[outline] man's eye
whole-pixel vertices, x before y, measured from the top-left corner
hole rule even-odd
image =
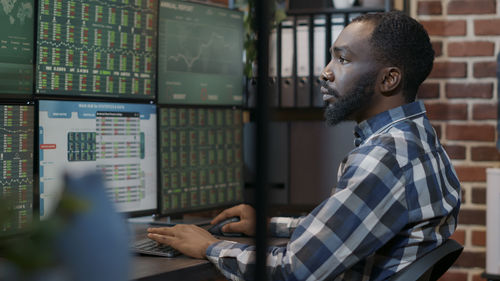
[[[348,62],[347,61],[345,58],[341,57],[340,57],[337,59],[340,64],[344,64]]]

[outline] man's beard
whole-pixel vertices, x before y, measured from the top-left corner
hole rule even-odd
[[[353,88],[348,92],[341,96],[339,94],[336,90],[325,86],[328,90],[329,94],[335,97],[334,101],[326,107],[325,114],[326,121],[328,125],[333,126],[352,117],[353,113],[364,107],[369,103],[374,92],[374,86],[377,73],[368,73],[360,77]]]

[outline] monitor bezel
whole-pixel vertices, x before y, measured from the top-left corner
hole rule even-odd
[[[123,100],[116,100],[106,99],[106,102],[102,99],[97,100],[95,99],[78,99],[74,98],[70,99],[65,99],[63,100],[53,97],[49,99],[37,99],[36,120],[37,129],[40,126],[39,121],[39,116],[40,112],[39,107],[39,102],[42,101],[74,102],[87,102],[106,103],[110,103],[138,105],[151,105],[155,106],[156,122],[155,126],[156,140],[155,138],[156,144],[155,148],[158,153],[158,112],[158,104],[151,100],[147,103],[131,102],[126,102]],[[156,208],[140,210],[132,211],[122,211],[116,210],[117,212],[126,217],[132,217],[151,216],[156,215],[159,211],[159,207],[157,203]],[[40,163],[39,158],[39,143],[38,134],[34,134],[36,135],[36,147],[37,149],[35,154],[37,158],[36,162],[37,171],[39,171]],[[158,203],[158,183],[159,179],[157,162],[155,163],[156,173],[156,191],[157,201]],[[38,214],[39,212],[39,203],[40,198],[39,187],[39,172],[37,174],[37,190],[38,202],[37,200],[38,208]],[[157,157],[158,160],[158,154]]]
[[[38,178],[38,165],[35,164],[38,162],[38,154],[37,150],[38,142],[38,137],[36,133],[38,125],[38,106],[35,100],[31,99],[22,100],[20,99],[4,100],[0,99],[0,106],[10,105],[19,106],[26,106],[33,107],[33,115],[34,120],[33,125],[34,136],[33,143],[33,161],[32,176],[33,180],[32,187],[32,205],[31,224],[35,223],[39,221],[39,215]],[[26,235],[31,232],[31,228],[27,227],[26,229],[20,229],[15,231],[11,233],[6,233],[0,232],[0,238],[3,239],[14,238],[18,235]]]
[[[155,216],[155,218],[173,217],[182,217],[183,215],[204,212],[210,212],[210,211],[222,209],[234,206],[245,202],[244,194],[245,186],[244,177],[242,180],[243,184],[242,189],[243,194],[241,199],[216,205],[202,206],[186,209],[177,209],[167,212],[163,212],[162,198],[161,161],[161,155],[157,156],[158,180],[157,179],[158,186],[157,190],[158,192],[157,199],[158,197],[158,212]],[[163,108],[172,108],[195,109],[205,108],[206,109],[223,109],[242,110],[242,116],[241,125],[242,131],[241,146],[244,147],[244,139],[243,135],[244,117],[243,117],[245,108],[243,106],[227,105],[195,105],[161,104],[157,104],[158,118],[157,123],[158,128],[157,133],[157,150],[160,155],[161,151],[161,133],[160,126],[161,122],[160,117],[160,110]],[[242,159],[241,167],[243,173],[244,163],[244,159]]]
[[[60,94],[38,93],[37,83],[38,73],[38,37],[40,30],[40,26],[39,21],[40,17],[39,13],[39,1],[34,0],[36,15],[34,21],[34,30],[33,34],[34,38],[33,59],[33,86],[31,96],[39,100],[59,99],[66,100],[97,100],[106,102],[106,100],[115,101],[122,101],[126,103],[144,103],[152,101],[157,104],[158,96],[157,88],[158,78],[158,48],[159,46],[158,41],[159,16],[160,0],[156,0],[155,11],[155,15],[156,17],[154,34],[156,38],[155,50],[153,52],[155,56],[154,61],[155,63],[153,88],[155,91],[153,96],[141,96],[135,97],[131,95],[125,97],[121,97],[120,94],[112,95],[103,94],[103,95]]]
[[[242,98],[241,102],[232,104],[226,103],[217,104],[195,103],[187,103],[177,102],[173,103],[169,102],[160,102],[159,82],[160,78],[160,63],[159,59],[160,51],[160,22],[161,4],[162,0],[157,0],[158,7],[157,20],[157,28],[156,28],[158,40],[157,39],[156,56],[157,63],[156,74],[156,103],[160,106],[180,106],[178,107],[187,106],[200,107],[204,106],[213,107],[239,107],[243,108],[246,93],[245,90],[245,84],[244,80],[246,76],[245,75],[244,70],[242,73],[241,81],[242,93]],[[174,1],[180,3],[187,3],[204,7],[222,10],[226,12],[230,12],[236,14],[240,14],[242,17],[242,32],[244,33],[244,16],[244,12],[237,9],[230,9],[230,8],[205,2],[201,2],[196,0],[187,0],[183,1],[175,0],[167,0],[170,1]],[[242,56],[242,71],[244,68],[243,55],[244,51],[244,47],[243,45]],[[243,35],[244,40],[244,34]]]

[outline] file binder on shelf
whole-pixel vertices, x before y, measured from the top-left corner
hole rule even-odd
[[[294,30],[292,21],[284,21],[281,25],[281,82],[281,107],[295,107],[295,81],[293,80],[294,64]]]

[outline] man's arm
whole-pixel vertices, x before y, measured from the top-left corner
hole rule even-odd
[[[287,217],[274,217],[270,219],[269,227],[269,231],[272,236],[279,237],[283,237],[285,238],[290,237],[300,223],[304,218],[304,217],[295,218]]]
[[[385,150],[380,149],[374,152],[351,155],[339,180],[337,192],[325,201],[299,223],[286,247],[275,247],[269,249],[267,257],[268,272],[272,280],[282,280],[289,279],[296,280],[333,278],[341,274],[378,250],[407,224],[408,216],[402,172],[395,158]],[[207,250],[207,258],[219,267],[227,278],[251,280],[255,258],[255,247],[226,241],[213,243]]]
[[[236,232],[243,233],[249,236],[253,236],[255,233],[255,225],[256,221],[254,208],[246,204],[242,204],[225,210],[215,217],[211,222],[211,224],[215,224],[228,218],[233,217],[239,217],[241,221],[227,224],[223,227],[222,231],[227,233]],[[303,217],[299,218],[279,217],[274,217],[269,220],[269,229],[271,235],[279,237],[290,237],[293,232]]]
[[[297,279],[304,280],[308,278],[321,279],[336,277],[373,253],[384,245],[408,223],[408,216],[402,172],[393,156],[382,148],[377,151],[363,154],[351,154],[338,183],[337,192],[325,201],[302,220],[293,233],[287,246],[270,248],[267,255],[267,266],[269,274],[273,280]],[[207,236],[185,235],[178,232],[168,234],[180,240],[169,239],[161,240],[150,237],[160,242],[168,244],[189,255],[195,243],[201,247],[193,253],[198,253],[205,248],[205,256],[216,265],[226,277],[236,279],[240,278],[251,280],[255,261],[255,247],[226,241],[214,241],[207,247]]]

